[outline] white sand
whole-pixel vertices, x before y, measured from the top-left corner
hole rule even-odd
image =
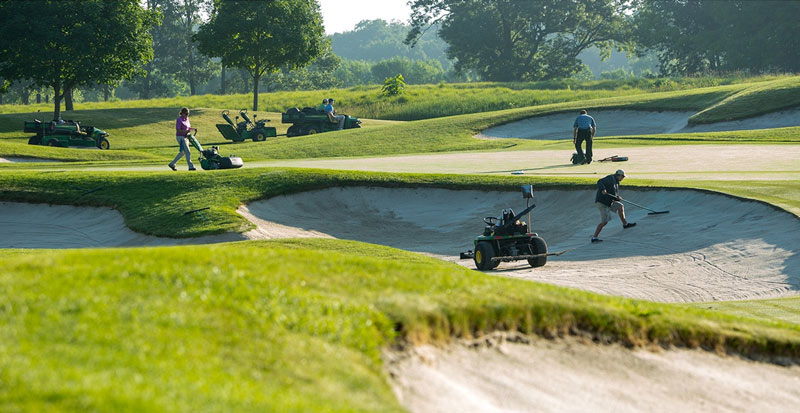
[[[597,124],[597,137],[652,134],[747,130],[800,126],[800,109],[793,109],[746,119],[708,124],[689,126],[688,120],[695,112],[662,111],[657,112],[626,110],[606,110],[588,111]],[[534,117],[490,128],[478,135],[485,138],[514,138],[556,140],[572,139],[572,127],[578,112],[567,112]]]
[[[403,406],[414,412],[576,411],[796,411],[800,403],[800,366],[782,367],[699,351],[676,350],[657,352],[586,343],[572,339],[552,341],[521,337],[527,344],[505,343],[488,347],[456,344],[444,349],[422,347],[399,353],[386,352],[388,374]],[[532,270],[523,262],[505,263],[490,274],[540,281],[603,293],[659,301],[682,302],[777,297],[796,294],[800,286],[800,221],[794,216],[763,204],[695,191],[636,191],[623,188],[623,196],[651,208],[671,210],[669,214],[652,216],[631,207],[629,217],[640,225],[624,231],[615,220],[603,231],[604,243],[591,245],[587,240],[597,220],[592,191],[536,191],[532,228],[547,240],[551,251],[570,249],[565,255],[551,258],[545,267]],[[254,202],[239,211],[259,226],[245,235],[248,239],[307,236],[355,239],[429,254],[473,268],[472,261],[457,261],[457,254],[471,247],[472,238],[482,231],[483,216],[495,216],[504,208],[524,209],[524,201],[517,192],[488,192],[429,189],[332,188]],[[0,248],[64,248],[203,243],[242,239],[238,234],[187,240],[166,239],[140,235],[126,228],[120,214],[112,209],[0,203],[0,223],[5,229]]]
[[[523,344],[497,340],[490,346],[462,342],[444,349],[427,346],[415,348],[408,352],[385,352],[387,369],[399,400],[410,412],[725,412],[794,412],[800,407],[800,366],[783,367],[695,350],[627,349],[617,345],[597,345],[572,338],[552,341],[540,338],[521,338],[527,342]]]
[[[634,202],[658,210],[670,210],[670,214],[652,215],[637,207],[628,207],[628,219],[639,224],[624,231],[617,217],[602,232],[603,244],[591,244],[588,240],[600,218],[594,206],[594,191],[536,191],[533,230],[545,238],[552,252],[570,249],[563,256],[550,258],[547,266],[534,270],[525,261],[502,263],[492,274],[539,281],[613,295],[667,302],[700,302],[788,296],[800,292],[800,219],[759,202],[747,202],[722,195],[687,190],[667,191],[638,191],[622,188],[622,195]],[[482,217],[497,216],[505,207],[521,211],[526,206],[519,193],[438,190],[430,189],[333,188],[253,202],[241,211],[258,218],[261,229],[246,235],[256,238],[277,238],[291,236],[320,236],[359,240],[428,254],[473,268],[472,260],[458,260],[458,253],[473,248],[472,241],[483,229]]]
[[[149,236],[131,231],[125,224],[121,214],[110,208],[81,207],[5,202],[0,202],[0,225],[3,229],[3,235],[0,239],[0,248],[40,248],[55,249],[105,247],[178,245],[233,241],[245,239],[241,234],[232,234],[186,239],[166,238]]]

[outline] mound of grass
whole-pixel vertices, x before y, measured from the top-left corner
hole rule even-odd
[[[690,123],[698,124],[741,119],[765,114],[785,109],[800,107],[800,77],[793,77],[759,84],[754,84],[736,93],[700,112],[690,118]]]
[[[500,329],[552,336],[574,333],[589,334],[601,341],[615,341],[630,345],[655,343],[734,352],[757,357],[800,357],[800,329],[794,325],[761,322],[681,307],[600,296],[586,292],[479,274],[457,266],[422,257],[407,261],[402,251],[396,260],[369,258],[379,247],[334,240],[315,240],[307,246],[296,240],[290,249],[275,241],[188,247],[57,251],[39,251],[5,260],[0,285],[5,297],[0,307],[0,376],[0,410],[192,411],[328,411],[401,411],[383,374],[379,354],[383,347],[400,342],[429,343],[479,335]],[[382,255],[394,255],[395,251],[383,247]]]

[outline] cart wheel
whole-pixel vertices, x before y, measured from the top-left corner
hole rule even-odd
[[[318,128],[315,126],[309,126],[306,131],[306,134],[309,135],[315,134],[319,132]]]
[[[261,142],[266,140],[266,136],[265,136],[264,132],[259,132],[255,134],[255,136],[251,139],[255,142]]]
[[[29,138],[28,144],[31,145],[37,145],[41,144],[41,137],[37,135]]]
[[[534,254],[547,254],[547,247],[546,243],[544,239],[540,237],[535,236],[530,238],[530,244],[532,248]],[[530,266],[534,268],[541,267],[545,265],[547,261],[547,257],[548,256],[544,255],[539,257],[528,259]]]
[[[56,139],[52,139],[47,142],[47,146],[54,147],[59,147],[61,146],[58,140]]]
[[[110,143],[107,138],[103,137],[101,137],[97,143],[97,147],[103,150],[108,150],[110,147]]]
[[[474,255],[474,261],[477,269],[482,271],[492,269],[498,265],[492,262],[492,258],[496,255],[495,254],[494,250],[490,243],[482,241],[478,243]]]

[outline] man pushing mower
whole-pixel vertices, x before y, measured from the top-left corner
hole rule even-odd
[[[605,177],[597,181],[597,190],[595,204],[600,212],[601,218],[601,222],[597,227],[591,239],[592,243],[603,242],[598,238],[599,234],[604,227],[613,218],[613,213],[617,213],[625,229],[633,227],[637,224],[626,221],[624,206],[621,201],[623,200],[618,194],[619,188],[619,184],[626,176],[624,170],[620,169],[613,174]]]

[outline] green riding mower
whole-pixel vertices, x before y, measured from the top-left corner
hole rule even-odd
[[[519,220],[528,213],[528,223],[532,222],[529,214],[536,204],[530,205],[533,196],[533,185],[522,185],[523,196],[526,200],[526,208],[520,213],[516,215],[512,209],[505,209],[499,217],[484,217],[485,228],[483,234],[474,239],[474,250],[459,254],[461,259],[473,259],[478,270],[488,270],[496,268],[502,262],[526,260],[532,268],[542,267],[546,264],[548,256],[563,254],[566,250],[558,253],[548,253],[547,244],[537,233],[530,232],[530,225]]]
[[[222,117],[228,123],[215,125],[224,138],[236,142],[242,142],[248,139],[252,139],[255,142],[265,141],[269,137],[277,137],[276,127],[267,127],[266,124],[270,120],[258,120],[256,115],[253,116],[256,121],[251,120],[246,109],[241,109],[239,113],[243,120],[239,122],[239,116],[236,117],[236,123],[230,117],[230,113],[227,109],[221,113]]]
[[[79,122],[71,120],[64,121],[60,120],[54,120],[50,122],[43,122],[35,118],[33,121],[25,121],[23,131],[27,133],[35,133],[36,135],[29,138],[28,144],[33,145],[42,145],[54,147],[96,147],[100,149],[110,149],[110,144],[108,138],[109,134],[104,131],[92,126],[82,126]]]
[[[211,149],[204,149],[196,138],[197,132],[195,128],[195,133],[187,135],[187,138],[192,146],[199,151],[201,155],[198,159],[203,170],[230,169],[239,168],[243,166],[243,162],[241,158],[234,155],[226,156],[224,157],[219,154],[219,146],[212,146]]]
[[[307,107],[302,109],[296,108],[291,108],[282,114],[282,123],[290,123],[293,125],[288,128],[286,136],[290,137],[307,135],[338,130],[339,121],[332,115],[323,111],[311,107]],[[361,121],[357,118],[346,115],[342,115],[344,119],[343,129],[361,128]]]

